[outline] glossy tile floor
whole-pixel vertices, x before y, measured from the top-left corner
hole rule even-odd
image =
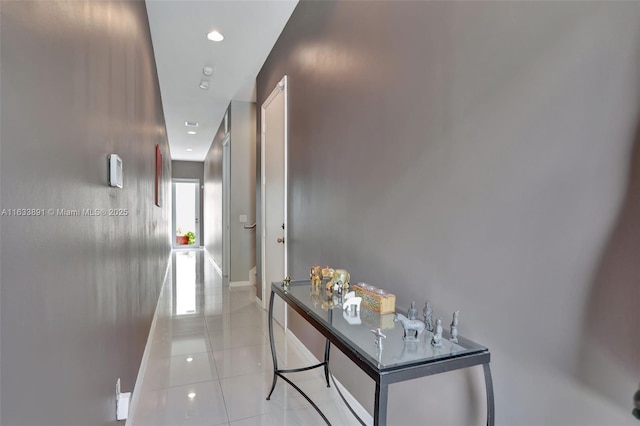
[[[273,369],[268,338],[267,313],[257,306],[254,286],[229,288],[201,250],[189,251],[174,251],[172,266],[159,301],[155,331],[151,335],[146,371],[142,378],[139,398],[136,406],[132,406],[127,425],[137,426],[184,425],[235,425],[239,426],[278,425],[325,425],[324,421],[302,396],[280,379],[270,401],[265,400],[271,385]],[[321,369],[293,374],[294,382],[304,390],[322,410],[333,425],[354,425],[358,424],[341,400],[334,387],[326,388]],[[275,323],[275,337],[279,364],[290,368],[303,367],[311,363]]]

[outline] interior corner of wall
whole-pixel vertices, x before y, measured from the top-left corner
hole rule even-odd
[[[257,280],[257,267],[255,266],[249,270],[249,279],[250,285],[255,285]]]

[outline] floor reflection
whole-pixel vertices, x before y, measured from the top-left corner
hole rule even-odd
[[[138,398],[132,406],[127,424],[135,426],[182,425],[319,425],[325,424],[307,402],[294,390],[283,382],[279,383],[270,402],[265,399],[271,385],[273,370],[268,337],[267,315],[256,303],[256,290],[254,286],[230,288],[204,250],[175,250],[172,255],[171,272],[167,277],[158,305],[155,322],[145,354],[147,364],[136,386],[140,386]],[[295,380],[318,404],[333,423],[341,425],[357,424],[342,403],[333,388],[326,389],[320,370],[301,373]],[[275,339],[279,363],[285,367],[296,368],[311,364],[276,324]]]
[[[198,293],[197,289],[198,277],[197,268],[198,264],[202,267],[203,261],[196,262],[197,256],[196,251],[182,251],[176,253],[174,257],[174,276],[173,280],[174,284],[175,303],[173,309],[174,314],[177,316],[197,313],[197,299]],[[200,250],[200,257],[202,253]]]

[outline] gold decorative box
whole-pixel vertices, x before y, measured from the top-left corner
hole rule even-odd
[[[364,283],[358,283],[352,287],[357,297],[362,297],[362,305],[373,311],[383,314],[391,313],[395,313],[395,295],[389,293],[384,290],[374,287]]]

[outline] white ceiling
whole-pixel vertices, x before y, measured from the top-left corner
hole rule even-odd
[[[149,21],[171,154],[173,160],[203,161],[231,100],[255,101],[255,78],[299,0],[264,0],[260,1],[226,0],[184,1],[146,0]],[[201,80],[208,78],[202,73],[205,66],[214,67],[208,91],[199,88]],[[207,39],[207,34],[216,29],[226,37],[222,42],[213,42]],[[200,125],[195,129],[187,129],[184,121],[196,121]],[[188,135],[187,130],[196,130],[196,135]]]

